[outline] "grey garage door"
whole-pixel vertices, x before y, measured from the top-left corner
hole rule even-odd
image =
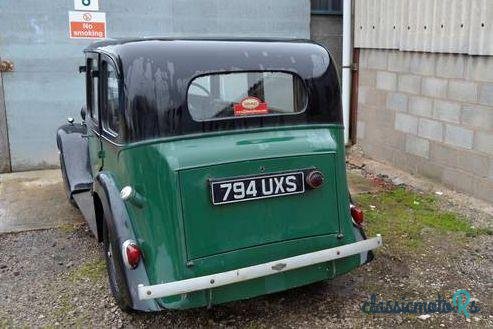
[[[0,0],[0,55],[16,64],[14,72],[3,74],[3,82],[12,171],[58,166],[55,138],[56,128],[65,122],[67,115],[79,119],[80,108],[84,100],[84,84],[77,72],[77,67],[83,63],[82,50],[90,41],[69,39],[68,22],[68,10],[74,10],[74,0],[33,1],[29,0]],[[140,2],[129,0],[99,0],[100,10],[106,12],[108,37],[177,36],[276,37],[309,38],[310,6],[308,0],[253,0],[249,1],[239,0],[148,0]],[[0,116],[0,132],[2,122]]]
[[[56,127],[64,123],[66,116],[77,116],[83,101],[83,83],[77,72],[77,67],[81,62],[82,49],[87,42],[68,39],[68,10],[73,9],[73,1],[56,1],[1,0],[0,5],[0,56],[4,60],[10,60],[14,65],[14,71],[2,73],[3,82],[4,100],[12,171],[53,167],[58,165],[58,161],[55,140]]]

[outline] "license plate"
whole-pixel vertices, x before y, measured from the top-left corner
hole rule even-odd
[[[219,180],[211,180],[210,186],[211,190],[212,204],[217,205],[239,202],[297,194],[305,193],[304,176],[304,172],[290,172],[285,173],[234,178]]]

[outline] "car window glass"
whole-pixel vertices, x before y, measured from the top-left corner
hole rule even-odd
[[[304,111],[306,99],[306,94],[302,80],[295,75],[283,72],[237,72],[233,73],[214,74],[197,77],[191,83],[188,90],[188,108],[192,117],[196,121],[203,121],[219,119],[252,116],[267,116],[289,114],[296,114]]]
[[[116,71],[113,66],[105,62],[105,76],[106,80],[105,101],[105,111],[104,126],[111,134],[116,135],[119,130],[119,122],[120,118],[119,111],[119,90],[118,79],[116,73]]]

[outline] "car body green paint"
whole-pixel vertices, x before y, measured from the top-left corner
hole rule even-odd
[[[126,203],[133,227],[144,255],[144,262],[151,284],[175,281],[234,269],[355,242],[350,219],[344,157],[342,127],[335,125],[306,125],[217,134],[211,133],[192,137],[158,139],[117,147],[103,140],[104,169],[113,173],[118,187],[131,186],[144,198],[143,206]],[[206,179],[289,171],[315,167],[324,173],[326,182],[321,189],[307,191],[303,194],[217,206],[212,205]],[[359,266],[359,255],[345,259],[317,265],[188,295],[160,299],[161,306],[169,308],[188,308],[234,300],[270,293],[330,278]]]

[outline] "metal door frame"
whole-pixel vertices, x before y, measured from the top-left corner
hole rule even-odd
[[[8,133],[7,117],[6,113],[5,96],[4,92],[2,72],[0,70],[0,173],[11,172],[11,166],[10,151]]]

